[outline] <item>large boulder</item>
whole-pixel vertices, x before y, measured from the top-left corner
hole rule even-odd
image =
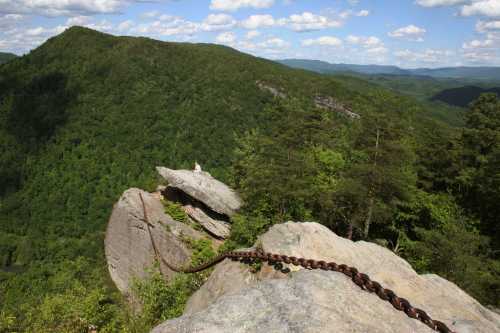
[[[142,204],[140,197],[142,195],[151,227],[151,235],[162,257],[168,262],[176,266],[182,266],[190,263],[191,250],[183,240],[187,237],[194,239],[199,239],[206,236],[185,224],[174,220],[166,214],[159,195],[150,193],[136,188],[131,188],[123,193],[119,200],[115,205],[108,223],[105,239],[105,253],[111,278],[122,293],[129,294],[132,281],[135,277],[141,279],[147,277],[147,270],[153,266],[155,258],[154,250],[145,220]],[[160,269],[167,280],[175,274],[161,262]]]
[[[174,170],[163,167],[156,167],[158,173],[167,181],[169,186],[176,188],[204,204],[217,213],[225,215],[229,217],[233,216],[242,205],[242,201],[236,193],[226,185],[214,178],[207,172],[201,171],[179,170]]]
[[[153,329],[152,333],[195,332],[356,332],[433,332],[429,327],[393,308],[391,304],[361,289],[343,274],[329,271],[306,270],[290,265],[291,273],[283,274],[266,265],[256,274],[251,273],[251,268],[238,262],[226,260],[217,266],[207,282],[191,298],[183,316],[166,322]],[[454,284],[436,275],[418,275],[408,263],[385,248],[369,242],[355,242],[339,237],[322,225],[315,223],[297,223],[289,222],[274,226],[260,238],[256,245],[265,251],[299,257],[343,263],[356,268],[395,292],[398,296],[406,298],[416,307],[423,309],[434,319],[442,321],[455,331],[463,333],[500,332],[500,316],[484,307]]]

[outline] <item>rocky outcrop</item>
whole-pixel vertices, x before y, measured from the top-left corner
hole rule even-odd
[[[229,237],[231,227],[230,223],[220,219],[214,218],[209,215],[201,208],[190,204],[187,204],[183,206],[184,211],[193,219],[200,224],[203,228],[216,237],[224,239]]]
[[[230,233],[229,217],[233,215],[241,205],[241,201],[235,192],[219,181],[211,177],[209,173],[201,171],[201,167],[197,163],[197,169],[193,171],[183,170],[175,170],[159,167],[158,171],[168,180],[168,186],[159,185],[156,192],[151,193],[135,188],[125,191],[114,207],[108,223],[105,240],[105,252],[109,271],[112,279],[122,293],[129,294],[133,278],[144,279],[155,262],[155,254],[152,239],[162,257],[169,263],[180,268],[190,263],[191,252],[185,239],[195,239],[206,238],[211,239],[214,246],[220,245],[222,239],[228,237]],[[175,220],[165,212],[164,200],[180,203],[190,219],[183,219],[185,223]],[[159,268],[167,281],[175,274],[162,261]],[[151,238],[147,227],[140,195],[142,195],[151,227]],[[202,226],[206,233],[200,228],[196,228],[196,223]]]
[[[271,93],[274,97],[281,98],[287,98],[287,96],[285,93],[274,87],[261,81],[256,81],[256,83],[260,90],[265,91]]]
[[[214,178],[207,172],[200,171],[198,172],[187,170],[174,170],[163,167],[157,167],[158,173],[168,182],[168,186],[178,189],[205,205],[215,212],[231,217],[235,214],[237,210],[241,208],[242,202],[238,195],[226,185]]]
[[[166,322],[153,329],[152,333],[195,332],[358,332],[433,332],[429,327],[393,308],[391,304],[361,289],[343,274],[329,271],[306,270],[290,265],[291,274],[284,274],[265,264],[258,273],[253,274],[248,266],[227,260],[217,266],[207,282],[191,298],[183,316]],[[274,226],[260,238],[256,245],[269,252],[342,263],[355,267],[386,287],[392,289],[401,297],[407,298],[413,305],[426,311],[431,317],[444,322],[453,330],[464,333],[500,332],[500,316],[482,306],[454,284],[435,275],[418,275],[408,263],[385,248],[363,241],[355,242],[339,237],[318,223],[295,223],[289,222]]]
[[[160,200],[159,195],[146,192],[136,188],[131,188],[123,193],[119,200],[115,205],[108,223],[105,240],[105,253],[110,274],[112,279],[120,291],[125,294],[129,294],[132,281],[135,278],[141,279],[145,277],[148,269],[152,267],[155,258],[153,247],[145,221],[143,209],[139,194],[143,197],[151,226],[151,234],[161,254],[168,262],[178,266],[182,266],[190,263],[191,252],[187,245],[183,242],[183,238],[199,239],[206,236],[202,233],[197,231],[185,224],[174,220],[164,212],[164,207]],[[160,270],[167,279],[175,273],[161,263]]]
[[[343,104],[333,98],[329,96],[315,96],[314,101],[316,107],[329,110],[343,114],[348,117],[354,119],[360,119],[361,117],[359,114],[355,113]]]

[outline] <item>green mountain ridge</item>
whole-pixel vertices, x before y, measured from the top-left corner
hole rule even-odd
[[[10,53],[0,52],[0,64],[6,63],[7,62],[18,57],[17,55]]]
[[[436,114],[429,106],[356,77],[323,75],[289,67],[218,45],[163,42],[141,37],[117,37],[80,27],[72,27],[25,55],[0,67],[0,330],[22,332],[85,332],[89,324],[97,325],[102,332],[145,332],[164,318],[163,305],[172,302],[180,309],[188,294],[181,288],[174,291],[160,283],[151,285],[152,306],[147,307],[147,317],[138,317],[127,310],[126,302],[110,281],[103,253],[104,230],[113,205],[124,190],[133,187],[153,190],[159,182],[154,167],[160,165],[176,169],[191,169],[195,160],[214,176],[237,190],[246,202],[245,209],[236,220],[228,246],[243,247],[253,243],[257,235],[274,223],[290,220],[317,220],[341,235],[349,233],[358,239],[387,239],[395,244],[404,243],[407,258],[421,271],[436,272],[465,287],[483,302],[495,302],[488,259],[482,250],[489,241],[474,226],[467,230],[469,217],[462,219],[462,211],[448,192],[448,184],[457,177],[446,174],[453,158],[455,141],[448,142],[461,131],[436,120]],[[316,108],[313,98],[317,96],[332,96],[333,103],[346,107],[362,117],[355,121],[329,109]],[[426,251],[432,243],[451,263],[443,264]],[[373,222],[369,231],[363,228],[367,205],[372,207]],[[433,242],[433,236],[442,239],[443,230],[451,230],[453,237],[446,243]],[[287,96],[279,99],[261,85],[273,88]],[[462,254],[473,264],[462,267]],[[450,221],[463,221],[453,227]]]

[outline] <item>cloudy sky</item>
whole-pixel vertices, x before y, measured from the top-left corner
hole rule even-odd
[[[0,0],[0,51],[23,54],[43,43],[46,39],[73,25],[79,25],[116,35],[146,36],[167,41],[206,42],[228,45],[244,52],[272,59],[283,58],[298,58],[317,59],[335,63],[382,64],[398,65],[404,67],[430,67],[468,65],[500,65],[500,0]]]

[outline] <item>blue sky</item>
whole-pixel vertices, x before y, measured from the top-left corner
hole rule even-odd
[[[105,0],[0,0],[0,50],[23,54],[43,43],[48,38],[73,25],[80,25],[116,35],[144,36],[167,41],[202,42],[223,44],[251,54],[272,59],[293,58],[317,59],[335,63],[377,64],[396,65],[403,67],[434,67],[468,65],[500,65],[500,0],[274,0]]]

